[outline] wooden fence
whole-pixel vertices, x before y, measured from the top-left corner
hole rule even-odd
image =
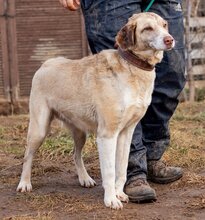
[[[87,44],[85,36],[83,20],[80,11],[70,12],[62,7],[57,0],[0,0],[0,113],[9,114],[24,109],[24,103],[27,103],[30,92],[32,77],[43,61],[54,56],[64,56],[68,58],[75,59],[80,58],[87,55]]]
[[[190,38],[191,44],[191,48],[190,55],[192,60],[193,68],[193,72],[195,76],[195,79],[200,78],[198,79],[204,80],[205,78],[205,17],[194,17],[190,19],[191,34]]]
[[[22,111],[27,104],[33,75],[43,61],[51,57],[64,56],[73,59],[80,58],[88,54],[87,42],[85,36],[83,20],[80,11],[74,12],[67,11],[59,4],[58,0],[0,0],[0,114],[10,114],[14,112]],[[205,4],[202,0],[198,12],[197,16],[190,18],[190,33],[191,49],[187,52],[191,57],[193,77],[195,81],[195,86],[205,87],[205,16]]]
[[[187,85],[189,93],[188,94],[187,99],[190,101],[194,101],[196,97],[195,92],[196,88],[205,88],[205,16],[205,3],[199,0],[192,1],[190,0],[186,0],[185,11],[185,23],[186,33],[185,37],[186,41],[186,45],[187,67],[187,81],[188,81]],[[195,4],[198,8],[193,8]],[[187,95],[184,92],[185,96]]]

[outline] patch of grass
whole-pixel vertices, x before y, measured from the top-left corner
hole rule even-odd
[[[195,121],[202,122],[205,120],[205,111],[199,112],[192,115],[188,114],[185,112],[178,111],[174,114],[173,118],[174,120],[179,121],[192,121],[197,122]]]
[[[16,201],[20,201],[25,200],[28,206],[28,207],[32,207],[34,208],[38,207],[39,210],[46,210],[44,209],[51,211],[55,208],[55,209],[59,209],[60,207],[60,203],[62,198],[63,200],[62,196],[59,196],[59,194],[54,195],[54,194],[49,195],[51,194],[44,195],[40,194],[38,195],[33,193],[25,194],[18,193],[15,197],[14,199],[15,203]]]
[[[58,192],[56,193],[40,195],[37,195],[33,193],[27,194],[18,194],[15,199],[16,201],[21,200],[25,200],[29,207],[34,208],[38,207],[39,211],[48,210],[52,213],[52,212],[57,210],[69,213],[86,212],[94,211],[92,210],[95,209],[102,208],[102,202],[100,201],[95,201],[95,204],[91,203],[89,199],[83,199],[80,197],[72,197],[64,193],[60,193]]]
[[[196,103],[180,103],[170,123],[171,139],[171,143],[169,149],[165,152],[164,158],[168,164],[180,166],[186,168],[195,172],[205,167],[205,102],[200,102]],[[6,154],[13,154],[19,157],[23,157],[24,148],[26,140],[28,120],[20,116],[13,116],[13,118],[9,117],[8,120],[14,124],[8,125],[6,117],[2,118],[3,122],[0,127],[0,143],[1,151],[6,152]],[[72,137],[66,129],[62,129],[59,123],[53,123],[51,131],[41,147],[38,159],[42,161],[42,159],[54,160],[58,161],[65,158],[68,163],[67,157],[70,157],[73,152],[73,145],[74,145]],[[95,140],[95,136],[91,135],[87,138],[85,149],[83,151],[83,156],[88,167],[94,174],[98,168],[98,155]]]
[[[201,101],[205,100],[205,88],[196,88],[195,94],[196,92],[195,97],[196,101]]]
[[[4,127],[0,127],[0,138],[3,138],[4,137],[5,129]]]
[[[22,215],[14,216],[3,218],[3,220],[51,220],[55,218],[53,218],[51,213],[39,213],[36,215]]]
[[[45,140],[43,144],[40,149],[40,153],[44,158],[48,158],[52,160],[54,160],[58,158],[59,157],[66,157],[72,155],[74,150],[74,143],[73,139],[69,133],[68,131],[62,130],[60,131],[59,131],[54,134],[49,135]],[[91,135],[88,136],[86,141],[85,146],[82,153],[84,158],[89,158],[91,151],[92,153],[95,151],[97,152],[96,148],[95,137],[95,136],[91,134]]]
[[[201,87],[203,88],[195,88],[195,101],[200,102],[205,100],[205,87]],[[184,88],[184,91],[188,98],[189,94],[189,89],[188,88]]]
[[[26,141],[26,137],[27,127],[26,123],[11,125],[5,123],[5,125],[0,127],[0,147],[1,151],[7,154],[12,154],[18,157],[22,157],[24,153],[24,148]],[[15,118],[14,121],[18,120],[16,121],[19,123],[18,119]],[[6,116],[4,121],[6,121],[7,120]],[[10,117],[8,117],[8,121],[9,119],[10,121]],[[19,116],[16,117],[19,118]]]
[[[171,142],[170,146],[164,156],[165,160],[170,164],[179,166],[184,167],[195,172],[205,167],[205,108],[205,101],[200,103],[184,103],[180,104],[173,117],[170,124],[171,138]]]
[[[25,149],[18,146],[12,146],[12,144],[8,146],[4,146],[3,149],[3,151],[7,154],[13,154],[18,158],[19,158],[23,157],[24,153],[24,151]],[[6,144],[4,145],[8,144],[8,142],[3,142]]]
[[[204,122],[205,120],[205,111],[201,112],[199,112],[199,113],[192,116],[192,121]]]
[[[4,147],[2,146],[6,143],[5,136],[6,132],[6,128],[2,127],[0,127],[0,146],[1,146]]]
[[[70,135],[64,131],[62,131],[57,134],[58,135],[47,137],[44,142],[40,149],[40,154],[41,154],[45,157],[49,158],[50,159],[57,159],[55,158],[59,156],[63,156],[70,155],[73,151],[73,146],[74,144],[72,139]]]
[[[97,154],[96,138],[95,135],[91,134],[87,137],[87,138],[83,152],[83,156],[86,158],[88,158],[92,155],[93,158],[95,152]]]
[[[0,127],[0,149],[2,153],[8,154],[12,154],[19,158],[23,157],[26,145],[27,132],[28,128],[28,118],[24,116],[14,116],[10,117],[2,117],[1,119],[3,123]],[[41,156],[41,158],[52,160],[58,160],[60,156],[61,158],[70,156],[73,152],[74,144],[73,140],[68,130],[62,127],[62,124],[55,120],[52,124],[51,130],[43,144],[40,148],[37,155]],[[90,154],[95,149],[96,151],[95,143],[95,139],[93,135],[90,135],[86,141],[86,145],[83,151],[83,155],[86,159]]]

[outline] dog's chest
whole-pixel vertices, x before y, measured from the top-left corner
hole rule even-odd
[[[122,97],[123,106],[125,110],[133,106],[136,106],[137,102],[136,104],[137,100],[137,97],[130,88],[125,87],[124,89],[123,87],[123,92],[124,90]]]
[[[130,87],[127,87],[123,88],[122,99],[121,98],[122,106],[122,118],[123,118],[122,122],[122,126],[126,126],[128,124],[136,122],[140,120],[144,115],[151,101],[151,97],[153,89],[153,83],[150,83],[149,87],[143,88],[142,84],[139,88],[135,89]]]
[[[130,87],[122,85],[121,86],[122,95],[121,93],[122,100],[122,104],[125,110],[126,110],[132,107],[132,108],[136,107],[137,108],[145,107],[149,105],[151,101],[151,97],[153,89],[153,82],[151,81],[150,83],[145,86],[143,84],[131,87],[130,85]]]

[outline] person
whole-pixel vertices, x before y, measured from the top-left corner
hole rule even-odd
[[[184,39],[183,14],[181,4],[181,0],[155,0],[149,11],[156,13],[168,21],[170,34],[176,39],[176,47],[170,51],[165,52],[162,62],[156,66],[156,77],[154,90],[151,103],[145,115],[141,121],[136,127],[133,136],[130,152],[127,173],[127,181],[125,185],[125,192],[133,202],[140,202],[156,200],[156,194],[154,189],[148,184],[147,179],[153,182],[164,184],[172,182],[182,177],[182,169],[178,167],[168,167],[161,159],[170,142],[169,121],[177,106],[178,102],[178,97],[185,84],[185,75]],[[120,29],[134,13],[138,13],[144,11],[150,1],[146,0],[59,0],[64,7],[73,10],[77,10],[81,6],[85,21],[86,32],[90,48],[93,54],[98,53],[102,50],[107,49],[114,48],[115,42],[115,36]]]

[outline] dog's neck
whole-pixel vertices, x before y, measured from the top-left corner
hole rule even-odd
[[[157,63],[161,62],[163,55],[163,51],[155,51],[155,52],[151,50],[147,51],[137,51],[123,50],[120,48],[118,48],[118,51],[119,55],[129,63],[141,69],[148,71],[152,71]]]
[[[160,63],[163,57],[163,51],[149,50],[143,51],[135,50],[137,51],[133,50],[132,53],[139,57],[141,59],[147,62],[151,65],[155,66],[158,63]]]
[[[120,48],[118,48],[118,52],[120,56],[121,57],[128,62],[128,63],[133,65],[134,66],[146,71],[151,71],[153,70],[155,66],[153,65],[152,65],[145,60],[142,59],[131,51],[127,50],[125,50],[125,51]]]

